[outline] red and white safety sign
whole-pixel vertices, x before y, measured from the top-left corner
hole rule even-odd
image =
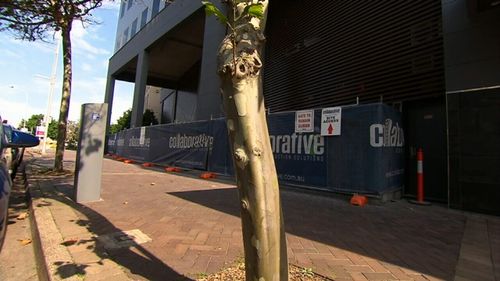
[[[297,133],[310,132],[314,132],[314,110],[302,110],[296,112],[295,125],[295,132]]]
[[[341,118],[342,108],[340,107],[333,107],[329,108],[325,108],[322,110],[321,121],[321,136],[334,136],[341,135]]]

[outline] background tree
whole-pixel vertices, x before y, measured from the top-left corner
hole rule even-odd
[[[131,109],[129,109],[124,112],[121,117],[118,118],[116,124],[111,124],[110,128],[110,132],[114,134],[123,130],[128,129],[130,128],[131,118]]]
[[[71,93],[72,73],[71,36],[70,36],[73,23],[79,20],[82,24],[91,23],[95,23],[91,17],[91,12],[95,9],[101,6],[103,0],[53,0],[49,1],[31,0],[10,0],[0,2],[0,31],[7,30],[13,32],[17,39],[33,41],[38,40],[45,40],[49,34],[59,31],[61,32],[63,53],[63,81],[62,94],[58,124],[57,144],[54,165],[54,170],[62,170],[69,109]]]
[[[26,120],[23,118],[22,118],[18,125],[18,128],[24,128],[26,125]]]
[[[22,119],[19,125],[19,128],[23,127],[27,128],[30,133],[34,134],[37,126],[41,126],[44,116],[43,114],[33,114],[26,120]]]
[[[66,140],[67,146],[68,149],[72,149],[73,150],[77,149],[78,144],[80,127],[80,122],[70,121],[68,123]]]
[[[159,124],[159,123],[156,117],[155,116],[154,112],[148,109],[146,109],[143,115],[142,124],[144,126],[156,125]]]
[[[113,134],[129,128],[131,127],[131,109],[125,111],[120,118],[119,117],[116,124],[111,124],[110,128],[110,132]],[[143,115],[142,124],[142,126],[146,126],[155,125],[159,124],[159,123],[153,111],[146,109]]]
[[[49,138],[53,140],[57,138],[58,129],[58,125],[57,121],[52,119],[50,123],[49,123],[47,135],[48,137]],[[72,121],[68,121],[68,123],[70,122]]]
[[[244,1],[240,0],[224,1],[228,6],[229,16],[225,16],[213,3],[202,1],[208,14],[212,14],[227,27],[228,31],[220,46],[218,56],[218,71],[221,81],[221,89],[228,130],[240,199],[245,257],[246,280],[288,280],[288,267],[286,247],[277,176],[269,138],[263,94],[261,73],[262,63],[261,56],[265,38],[263,34],[269,1],[265,0]]]

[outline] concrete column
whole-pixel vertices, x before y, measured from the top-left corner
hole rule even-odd
[[[142,127],[142,120],[144,109],[145,89],[146,91],[148,73],[149,65],[149,55],[147,51],[143,50],[139,55],[137,64],[135,82],[133,104],[132,108],[131,123],[131,127]]]
[[[105,95],[104,102],[108,105],[106,127],[106,133],[105,131],[106,136],[109,134],[111,119],[112,110],[114,94],[115,82],[116,80],[112,75],[108,74],[106,87],[105,91]]]
[[[218,22],[214,16],[207,16],[205,20],[205,25],[201,67],[200,76],[200,81],[198,90],[198,94],[196,118],[198,120],[207,120],[211,117],[219,117],[223,115],[222,106],[222,100],[220,94],[220,80],[217,71],[217,54],[220,43],[225,35],[225,27]],[[226,8],[224,6],[220,6],[221,10]],[[213,2],[218,3],[219,1]]]

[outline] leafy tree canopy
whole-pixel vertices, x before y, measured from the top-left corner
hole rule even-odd
[[[8,30],[14,33],[17,38],[25,40],[34,41],[39,39],[44,40],[49,33],[63,29],[71,29],[71,25],[74,20],[78,20],[84,23],[95,23],[91,18],[91,12],[102,5],[102,0],[80,0],[76,1],[60,0],[47,1],[33,0],[10,0],[8,1],[0,1],[0,31]]]
[[[76,149],[78,145],[80,126],[80,122],[70,121],[68,123],[66,139],[67,147],[69,149]]]
[[[55,120],[53,120],[49,123],[47,135],[50,139],[55,140],[57,137],[58,128],[57,121]]]
[[[155,125],[159,124],[159,123],[153,111],[146,109],[146,110],[143,115],[142,125],[145,126]]]
[[[0,1],[0,31],[11,31],[17,39],[27,40],[31,41],[40,40],[44,41],[49,34],[59,31],[61,31],[63,56],[63,82],[58,125],[57,144],[54,165],[54,169],[58,171],[63,171],[63,160],[68,122],[69,109],[71,93],[72,71],[71,40],[71,31],[73,22],[79,21],[83,24],[88,23],[94,23],[91,12],[102,5],[103,0],[9,0],[5,1]]]
[[[131,114],[132,112],[130,108],[129,110],[125,111],[120,118],[119,117],[116,124],[111,124],[110,131],[113,134],[129,128],[131,127]],[[142,124],[142,126],[146,126],[155,125],[159,124],[159,122],[155,115],[153,111],[146,109],[143,115]]]
[[[35,131],[37,126],[41,126],[43,123],[44,115],[42,114],[34,114],[26,120],[22,119],[19,124],[18,128],[26,127],[27,128],[29,132],[34,133],[35,133]],[[49,138],[54,139],[58,138],[57,137],[57,132],[58,130],[57,121],[53,119],[52,120],[49,124],[48,131],[47,133]]]
[[[29,120],[21,120],[21,121],[18,127],[21,128],[21,127],[25,127],[27,128],[29,132],[34,133],[34,132],[36,129],[36,127],[41,125],[43,120],[44,116],[43,114],[34,114],[27,119]]]
[[[131,109],[129,109],[124,112],[121,117],[119,117],[116,124],[112,124],[110,128],[111,133],[116,133],[123,130],[130,128],[131,118]]]

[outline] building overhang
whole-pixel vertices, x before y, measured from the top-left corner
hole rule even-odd
[[[108,73],[117,80],[135,82],[138,56],[144,50],[148,52],[149,64],[147,84],[165,88],[175,88],[180,77],[201,60],[202,55],[205,15],[200,1],[176,1],[165,8],[110,58]]]

